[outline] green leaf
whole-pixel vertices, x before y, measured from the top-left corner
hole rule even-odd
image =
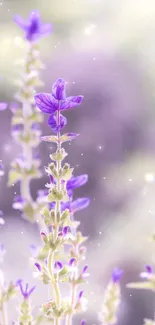
[[[19,181],[20,179],[21,181],[22,176],[21,178],[21,174],[14,170],[12,170],[9,172],[8,181],[8,186],[10,186]]]
[[[57,143],[57,137],[55,136],[44,136],[40,138],[42,141],[49,142]]]
[[[73,133],[65,133],[67,134],[63,134],[60,138],[60,141],[61,143],[73,140],[74,139],[78,136],[79,136],[79,134]]]

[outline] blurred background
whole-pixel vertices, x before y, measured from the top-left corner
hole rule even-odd
[[[33,9],[40,10],[43,22],[51,22],[53,26],[53,33],[40,41],[41,57],[47,68],[41,73],[45,84],[43,90],[50,92],[52,83],[59,77],[63,77],[67,82],[68,95],[84,94],[84,101],[82,106],[67,113],[68,123],[66,131],[81,133],[80,137],[70,145],[66,146],[69,156],[69,161],[75,168],[75,176],[84,173],[89,173],[89,183],[77,191],[77,196],[88,196],[92,199],[90,207],[77,214],[77,219],[81,221],[80,230],[89,237],[87,244],[87,262],[89,266],[90,277],[85,289],[86,294],[89,298],[89,308],[87,314],[80,316],[86,318],[88,324],[98,324],[98,314],[102,301],[105,287],[110,277],[113,267],[117,266],[124,269],[124,276],[122,282],[122,302],[118,325],[143,324],[143,318],[153,318],[155,303],[154,296],[149,292],[126,289],[125,284],[139,279],[139,274],[143,269],[145,264],[153,264],[155,260],[155,246],[147,240],[155,227],[155,4],[154,0],[25,0],[0,0],[0,100],[11,103],[17,90],[15,82],[21,73],[16,63],[24,56],[23,34],[13,21],[14,15],[19,14],[25,19]],[[12,159],[20,153],[20,149],[11,138],[11,112],[8,110],[0,114],[0,158],[5,166],[5,174],[0,180],[0,209],[4,211],[5,225],[0,227],[0,242],[4,243],[7,251],[3,267],[7,281],[15,280],[20,277],[32,284],[36,282],[32,276],[32,270],[29,266],[29,244],[40,244],[39,232],[36,225],[32,225],[21,219],[20,213],[12,210],[12,202],[14,195],[19,193],[18,185],[8,189],[6,185],[9,167]],[[39,305],[47,300],[46,290],[41,283],[37,281],[37,288],[33,295],[33,304]],[[48,161],[48,155],[50,151],[48,144],[42,143],[38,151],[41,155],[43,171]],[[44,177],[38,181],[32,182],[32,193],[35,199],[37,189],[44,188],[47,178],[44,172]],[[44,135],[50,134],[45,119],[42,129]],[[14,301],[10,307],[11,320],[15,313]],[[80,318],[75,319],[75,324],[79,324]]]

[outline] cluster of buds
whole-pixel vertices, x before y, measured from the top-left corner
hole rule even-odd
[[[83,96],[76,96],[66,97],[65,88],[66,84],[63,79],[58,79],[53,85],[51,94],[43,93],[35,95],[36,106],[44,113],[49,114],[48,123],[57,136],[45,136],[41,138],[44,141],[56,143],[57,147],[56,152],[50,155],[51,162],[46,169],[49,178],[49,182],[46,186],[48,190],[48,194],[47,199],[48,205],[42,209],[41,215],[43,216],[45,227],[49,227],[49,232],[41,231],[41,238],[43,242],[42,254],[44,259],[37,261],[40,254],[37,254],[36,269],[35,275],[43,281],[43,283],[52,285],[55,296],[49,301],[42,305],[42,311],[46,317],[53,319],[55,324],[59,325],[59,320],[65,318],[68,325],[72,323],[72,316],[79,311],[85,310],[86,304],[83,295],[83,291],[77,292],[76,287],[84,282],[87,275],[87,265],[81,268],[80,264],[85,258],[85,248],[83,245],[87,238],[82,235],[77,229],[79,223],[74,221],[74,214],[79,210],[83,209],[89,205],[89,199],[85,198],[73,199],[73,191],[80,186],[84,185],[87,181],[88,175],[83,175],[76,177],[73,176],[73,170],[68,163],[61,165],[67,154],[62,146],[64,142],[77,138],[78,134],[74,133],[68,133],[61,135],[60,132],[67,122],[66,118],[62,115],[62,111],[69,109],[81,104]],[[60,283],[67,282],[71,292],[70,296],[63,298],[60,289]]]
[[[20,196],[16,197],[13,207],[20,209],[23,213],[24,218],[32,222],[37,222],[36,217],[39,211],[42,206],[38,202],[34,202],[31,197],[30,184],[31,180],[37,178],[41,177],[40,166],[40,160],[38,155],[34,154],[34,150],[40,143],[40,134],[41,136],[40,123],[44,120],[34,103],[34,98],[35,88],[42,85],[39,75],[39,70],[43,68],[43,65],[40,59],[40,54],[38,42],[41,37],[47,34],[51,31],[51,24],[42,24],[40,18],[40,14],[35,11],[30,14],[28,21],[24,21],[19,16],[15,17],[15,21],[22,30],[24,30],[27,49],[26,57],[23,63],[23,70],[22,77],[19,83],[19,91],[16,95],[16,99],[20,105],[12,105],[11,110],[13,114],[12,121],[12,135],[15,140],[22,148],[22,155],[20,156],[12,162],[8,183],[11,186],[20,181]]]
[[[24,325],[34,324],[33,323],[32,312],[30,300],[30,297],[35,288],[35,286],[29,289],[28,284],[26,284],[25,288],[24,288],[22,280],[18,280],[18,282],[17,283],[20,289],[22,297],[23,298],[20,306],[19,315],[19,324]]]
[[[101,322],[101,324],[108,325],[110,324],[113,325],[117,323],[117,317],[118,309],[120,304],[121,296],[120,287],[120,283],[119,283],[122,276],[123,271],[119,269],[114,269],[111,280],[109,283],[105,292],[104,299],[101,311],[99,314],[99,318]]]

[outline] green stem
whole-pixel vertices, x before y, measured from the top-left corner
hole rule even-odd
[[[2,303],[1,308],[2,321],[2,325],[7,325],[8,321],[7,320],[7,316],[6,305],[3,301]]]
[[[49,274],[51,278],[52,284],[53,289],[54,287],[55,294],[56,304],[58,308],[61,306],[61,297],[58,283],[54,276],[52,269],[52,267],[54,259],[54,252],[51,251],[53,250],[51,250],[48,257],[48,268]]]
[[[1,314],[2,324],[0,325],[7,325],[8,323],[7,313],[5,301],[4,303],[3,298],[3,287],[1,281],[0,282],[0,291],[1,301],[2,299],[1,304]]]

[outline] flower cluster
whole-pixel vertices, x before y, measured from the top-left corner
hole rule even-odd
[[[36,217],[42,205],[32,200],[30,188],[30,183],[32,179],[41,177],[40,166],[40,160],[38,154],[34,153],[34,149],[39,145],[41,132],[40,123],[44,120],[39,111],[35,106],[34,97],[35,88],[42,85],[42,82],[39,77],[39,70],[43,68],[43,65],[40,59],[40,53],[38,43],[41,37],[47,35],[51,30],[51,24],[41,24],[40,15],[37,11],[33,11],[26,22],[19,16],[15,17],[15,21],[20,28],[24,31],[27,49],[26,57],[24,62],[22,78],[19,83],[19,91],[16,95],[16,99],[19,104],[11,104],[11,110],[13,114],[12,121],[12,135],[15,140],[22,148],[22,154],[16,159],[12,163],[8,182],[9,186],[13,186],[16,182],[20,182],[20,196],[16,197],[13,207],[19,209],[23,212],[23,216],[29,221],[36,222]]]
[[[89,198],[80,198],[76,200],[73,199],[74,190],[80,186],[84,185],[88,179],[88,175],[73,176],[73,170],[68,163],[61,165],[67,155],[62,145],[63,142],[76,138],[76,134],[69,133],[61,135],[60,132],[67,123],[66,118],[62,115],[62,111],[66,110],[81,104],[83,97],[79,96],[66,97],[65,88],[66,85],[64,79],[58,79],[53,85],[51,94],[43,93],[35,95],[35,102],[42,112],[50,115],[48,122],[53,131],[56,132],[56,136],[43,137],[43,140],[56,143],[57,147],[56,152],[50,155],[51,162],[46,169],[49,179],[49,184],[46,185],[48,189],[48,206],[42,210],[45,225],[50,229],[49,233],[42,230],[40,234],[43,242],[42,254],[45,254],[44,258],[41,263],[37,260],[35,264],[36,268],[35,276],[42,280],[43,283],[52,285],[55,295],[52,299],[42,305],[42,311],[45,316],[53,319],[55,324],[59,324],[60,319],[66,318],[67,324],[71,324],[72,316],[79,311],[86,309],[86,300],[84,297],[83,290],[78,290],[78,286],[84,282],[88,274],[87,271],[88,266],[84,265],[82,269],[80,264],[85,258],[86,249],[83,245],[87,238],[83,236],[77,229],[80,224],[74,221],[74,216],[75,212],[88,206],[89,202]],[[67,282],[70,288],[71,295],[63,298],[60,291],[60,283]],[[66,252],[67,247],[69,248]]]
[[[119,269],[114,269],[111,280],[108,285],[105,293],[102,307],[101,311],[99,314],[99,319],[103,325],[109,325],[109,324],[113,325],[117,323],[117,318],[118,308],[120,304],[121,296],[120,289],[120,285],[119,283],[123,273],[123,271]]]

